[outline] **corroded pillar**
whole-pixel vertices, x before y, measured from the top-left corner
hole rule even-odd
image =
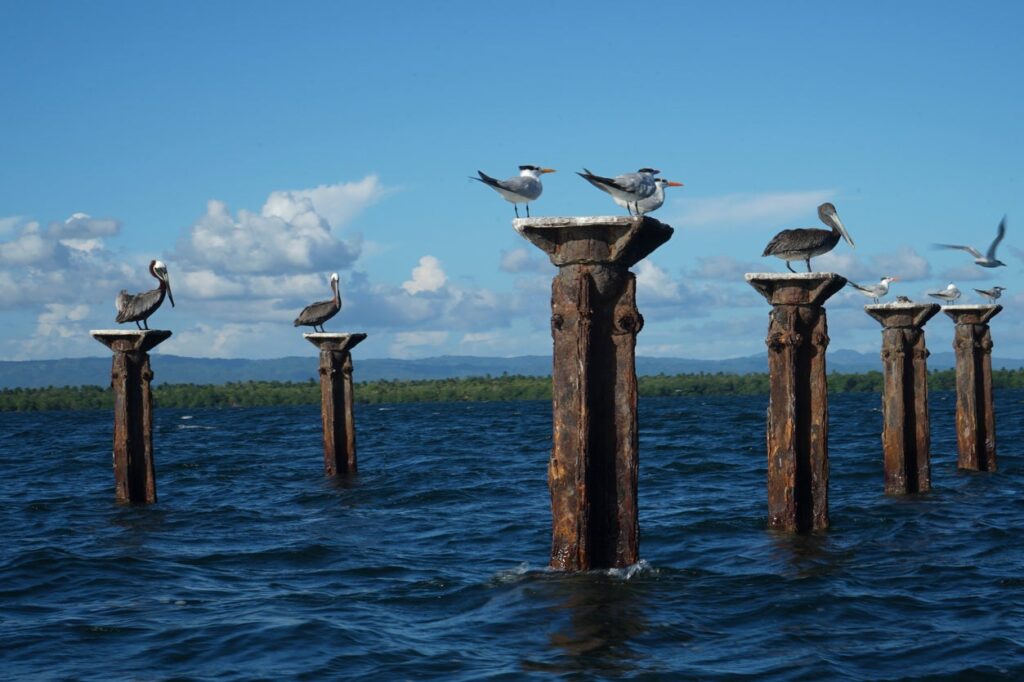
[[[930,491],[930,433],[927,380],[927,358],[929,354],[925,343],[924,324],[940,311],[939,304],[897,302],[878,305],[865,305],[865,311],[882,324],[882,356],[884,375],[883,404],[883,444],[885,493],[890,494],[904,494]]]
[[[559,270],[552,284],[553,388],[553,445],[548,470],[552,512],[551,567],[570,571],[627,566],[639,561],[639,533],[637,495],[638,455],[637,384],[635,368],[635,342],[644,322],[635,303],[636,277],[628,269],[671,238],[674,229],[647,217],[561,217],[516,219],[513,226],[520,234],[547,253]]]
[[[172,332],[167,330],[91,330],[90,334],[113,351],[111,382],[114,398],[113,466],[115,475],[115,495],[118,502],[155,503],[157,499],[152,442],[152,398],[151,383],[153,376],[147,352],[171,336]]]
[[[329,476],[353,473],[357,470],[352,372],[353,368],[350,351],[367,337],[365,333],[342,334],[338,333],[306,333],[302,336],[320,349],[319,369],[322,403],[322,415],[325,474]]]
[[[772,304],[767,340],[770,380],[770,399],[767,424],[769,528],[790,531],[822,530],[829,526],[828,499],[828,410],[825,353],[829,340],[824,302],[845,285],[846,279],[835,273],[749,273],[744,278]]]
[[[992,343],[988,321],[1002,310],[1002,305],[948,305],[941,309],[956,322],[953,345],[956,357],[957,410],[956,419],[959,455],[958,468],[982,471],[995,471],[997,467],[995,425],[991,371],[991,355]]]

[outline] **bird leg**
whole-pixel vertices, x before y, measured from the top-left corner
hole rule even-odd
[[[807,270],[808,273],[812,272],[811,271],[810,260],[809,256],[807,259],[805,259]]]
[[[516,217],[519,218],[518,209],[518,208],[517,204],[514,204],[514,208]]]
[[[527,203],[526,206],[527,217],[530,217],[529,205]]]
[[[142,326],[140,324],[138,320],[136,320],[137,329],[142,330]]]
[[[784,262],[786,262],[786,266],[789,270],[789,271],[794,273],[794,275],[796,271],[794,270],[793,269],[790,263],[788,260]]]
[[[148,318],[143,320],[144,330],[149,330],[148,323]]]

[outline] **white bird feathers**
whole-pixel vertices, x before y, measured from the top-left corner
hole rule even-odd
[[[508,201],[514,204],[515,215],[518,219],[518,203],[526,206],[527,217],[529,217],[529,203],[539,198],[543,190],[540,176],[547,173],[552,173],[556,170],[532,165],[521,165],[519,169],[521,175],[504,180],[498,180],[478,170],[478,178],[470,176],[472,180],[476,180],[492,188]]]

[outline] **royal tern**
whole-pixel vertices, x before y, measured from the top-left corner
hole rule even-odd
[[[471,177],[471,179],[484,183],[499,193],[508,201],[514,204],[516,217],[518,218],[518,203],[526,204],[527,217],[529,217],[529,203],[539,198],[543,190],[540,176],[547,173],[552,173],[556,170],[532,165],[521,165],[519,176],[503,180],[498,180],[478,170],[479,178]]]
[[[1002,293],[1005,289],[1005,287],[999,286],[995,286],[990,290],[973,289],[979,294],[985,298],[991,303],[993,303],[1001,297]]]
[[[807,266],[807,272],[811,271],[810,258],[832,251],[842,236],[854,248],[854,243],[839,218],[833,204],[827,202],[818,206],[818,216],[823,223],[830,226],[832,230],[825,230],[818,228],[806,228],[786,229],[775,235],[765,248],[762,257],[775,256],[786,261],[787,268],[794,273],[789,261],[804,260]]]
[[[169,277],[165,264],[158,260],[152,260],[149,267],[149,273],[159,281],[158,288],[136,294],[130,294],[123,288],[115,299],[115,306],[118,312],[116,319],[117,323],[135,322],[138,328],[148,330],[148,319],[161,305],[166,295],[174,308],[174,301],[169,281]]]
[[[640,201],[636,205],[638,215],[645,215],[658,209],[663,205],[665,198],[665,187],[679,187],[684,186],[682,183],[671,181],[661,178],[655,178],[656,186],[655,193],[649,197]],[[629,210],[629,203],[613,195],[612,197],[616,204]]]
[[[957,288],[955,284],[951,282],[944,290],[933,292],[928,292],[929,296],[951,303],[959,299],[961,295],[961,291]]]
[[[999,244],[1005,235],[1006,229],[1006,217],[1004,216],[999,225],[996,238],[991,244],[984,256],[976,249],[970,246],[963,245],[939,244],[933,245],[937,248],[953,249],[965,251],[972,255],[976,264],[982,267],[993,268],[1007,265],[996,258],[996,250]]]
[[[848,281],[847,284],[866,296],[873,299],[873,303],[879,303],[879,299],[888,294],[889,290],[889,286],[891,282],[898,281],[898,277],[885,276],[881,278],[878,284],[870,286],[866,286],[860,285],[852,281]]]
[[[624,205],[631,215],[635,213],[639,215],[639,202],[653,196],[659,187],[654,178],[660,171],[649,168],[643,168],[635,173],[628,173],[611,178],[595,175],[584,167],[584,173],[576,173],[599,189],[611,195],[619,205]]]
[[[315,332],[320,327],[320,332],[325,332],[323,324],[334,316],[341,310],[342,306],[339,289],[339,277],[337,273],[332,273],[330,283],[333,295],[331,299],[315,302],[303,309],[294,321],[294,326],[312,326]]]

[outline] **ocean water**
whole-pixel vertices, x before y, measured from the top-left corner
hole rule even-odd
[[[318,409],[157,410],[154,438],[160,503],[149,507],[115,505],[110,461],[111,417],[108,412],[0,414],[0,678],[97,680],[404,679],[479,680],[584,679],[701,680],[1024,680],[1024,391],[1002,391],[996,395],[1000,472],[979,474],[956,471],[953,394],[932,394],[933,492],[902,499],[882,495],[879,396],[866,393],[831,397],[831,530],[817,535],[794,536],[766,531],[764,428],[765,397],[642,399],[641,403],[641,563],[628,569],[571,575],[547,570],[550,518],[545,477],[551,426],[549,402],[357,406],[360,474],[344,481],[323,478]]]

